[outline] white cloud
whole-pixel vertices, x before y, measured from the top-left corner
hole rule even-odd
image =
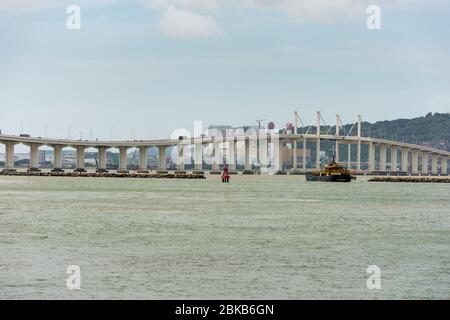
[[[244,0],[247,4],[249,6],[260,9],[268,9],[281,11],[290,17],[308,20],[320,20],[340,17],[345,18],[353,16],[356,14],[365,14],[365,9],[367,6],[368,0],[316,0],[312,1],[298,0]]]
[[[211,17],[193,13],[192,12],[179,10],[172,6],[169,6],[165,11],[160,23],[161,28],[164,34],[171,37],[181,39],[187,39],[199,37],[210,37],[220,35],[222,34],[222,30]]]

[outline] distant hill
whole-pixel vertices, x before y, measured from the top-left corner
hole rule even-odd
[[[372,124],[365,121],[362,126],[363,130],[363,136],[369,136],[375,138],[381,138],[391,140],[401,141],[416,144],[430,146],[440,149],[450,150],[450,113],[429,113],[425,116],[411,119],[401,119],[389,121],[380,121]],[[343,129],[350,130],[352,125],[345,125]]]

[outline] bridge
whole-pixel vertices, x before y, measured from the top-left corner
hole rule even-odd
[[[177,171],[183,171],[190,155],[194,164],[194,171],[203,171],[205,160],[204,153],[205,145],[212,145],[211,160],[211,172],[217,172],[225,160],[231,172],[236,170],[239,163],[244,172],[251,173],[254,166],[271,167],[273,172],[283,172],[285,167],[283,162],[286,145],[291,146],[292,160],[291,174],[308,170],[307,163],[307,145],[315,144],[314,169],[320,169],[321,141],[333,141],[337,162],[343,163],[357,172],[369,174],[378,173],[424,175],[447,175],[450,152],[420,145],[361,136],[362,122],[360,115],[354,125],[356,130],[343,134],[340,129],[342,125],[339,115],[336,119],[336,126],[323,126],[323,119],[318,111],[315,126],[302,126],[306,133],[298,134],[298,121],[303,123],[297,112],[294,112],[294,123],[292,129],[245,132],[226,135],[191,137],[181,137],[174,139],[140,140],[128,141],[112,141],[56,139],[0,134],[0,144],[5,144],[5,163],[4,172],[15,171],[14,148],[17,144],[27,145],[30,149],[30,158],[29,171],[39,171],[39,148],[43,145],[54,149],[53,172],[63,172],[62,159],[62,148],[70,147],[76,150],[76,171],[85,172],[85,151],[89,148],[96,148],[98,152],[97,172],[107,172],[106,153],[108,149],[115,148],[119,149],[119,165],[118,172],[127,172],[127,151],[133,147],[139,150],[139,172],[148,172],[148,148],[155,147],[159,149],[158,171],[167,171],[166,149],[171,148],[175,150]],[[362,145],[367,145],[367,165],[362,168]],[[339,159],[341,147],[347,149],[347,159]],[[352,161],[352,148],[356,148],[356,160]],[[324,128],[328,128],[328,132],[322,132]],[[388,162],[388,149],[390,157]],[[240,164],[238,159],[243,159]]]

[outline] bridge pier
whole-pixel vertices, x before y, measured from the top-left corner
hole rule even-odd
[[[158,147],[159,151],[159,161],[158,172],[162,173],[166,173],[167,171],[166,152],[166,146],[160,146]]]
[[[336,140],[335,147],[335,162],[338,163],[339,163],[340,159],[339,154],[339,142],[340,141]]]
[[[316,166],[315,164],[316,170],[320,170],[321,166],[320,165],[320,150],[321,140],[319,136],[316,140]]]
[[[177,148],[177,152],[178,160],[176,164],[176,171],[180,173],[185,171],[184,153],[185,149],[184,151],[185,146],[181,143],[174,147]]]
[[[147,159],[148,147],[146,146],[143,146],[139,147],[139,172],[143,173],[147,173],[148,171],[148,163]]]
[[[34,144],[30,144],[30,160],[29,171],[40,171],[39,168],[39,146],[40,145],[32,143]]]
[[[351,169],[351,143],[347,143],[347,168],[350,169]]]
[[[53,146],[54,160],[52,172],[63,172],[62,165],[62,152],[63,146],[59,145],[55,145]]]
[[[244,148],[244,171],[248,172],[252,171],[252,166],[250,156],[250,142],[249,137],[245,137]],[[280,147],[281,149],[281,146]]]
[[[283,144],[281,139],[275,139],[274,144],[273,142],[274,152],[274,171],[275,173],[279,172],[283,172],[283,163],[282,150]]]
[[[293,142],[293,164],[292,171],[297,171],[298,166],[297,159],[297,145],[298,141],[294,139]],[[297,129],[296,127],[295,130]]]
[[[413,150],[412,153],[411,158],[412,156],[411,165],[411,171],[413,175],[415,175],[419,174],[418,165],[419,152],[417,150]]]
[[[409,149],[405,147],[403,147],[401,151],[401,171],[404,172],[408,172],[408,157]]]
[[[77,146],[76,149],[77,160],[76,163],[76,167],[75,171],[78,172],[85,172],[85,147],[83,146]]]
[[[5,144],[5,166],[4,170],[7,171],[15,171],[14,164],[14,147],[15,143],[10,141],[7,141]]]
[[[335,133],[336,137],[339,137],[340,135],[340,129],[341,123],[340,116],[338,115],[336,115],[336,124]],[[336,140],[335,143],[335,162],[338,163],[340,162],[339,145],[339,140]]]
[[[361,140],[358,140],[357,147],[357,161],[356,168],[359,172],[361,169]]]
[[[303,169],[306,173],[307,167],[307,163],[306,159],[307,151],[306,153],[307,143],[307,139],[305,135],[303,138],[303,151],[302,149],[303,156],[302,154],[303,160],[302,158],[303,162]]]
[[[433,175],[437,175],[438,173],[438,156],[436,154],[432,154],[432,159],[431,172]]]
[[[123,146],[122,146],[120,147],[119,148],[119,168],[118,172],[121,173],[126,173],[128,172],[127,167],[127,152],[128,148]]]
[[[194,165],[195,171],[199,171],[198,172],[202,171],[203,167],[203,147],[202,143],[196,143],[194,149],[195,147],[194,154]]]
[[[271,140],[268,134],[264,133],[262,133],[258,135],[259,143],[258,141],[259,147],[259,160],[260,166],[259,168],[261,173],[261,168],[263,168],[271,163],[269,157],[270,157],[269,150],[269,144]]]
[[[448,159],[445,157],[441,157],[441,174],[444,175],[448,175]]]
[[[98,147],[98,165],[97,172],[107,172],[107,168],[106,166],[107,162],[106,155],[107,148],[105,147]]]
[[[375,171],[375,145],[372,143],[374,142],[369,142],[369,147],[368,164],[368,169],[369,173]]]
[[[429,154],[426,152],[421,152],[422,163],[421,174],[424,175],[428,175],[429,172],[428,167],[428,162]]]
[[[212,167],[212,172],[219,172],[220,170],[220,140],[214,139],[212,144],[213,148]]]
[[[392,147],[391,145],[391,171],[394,172],[398,172],[398,147],[393,145]]]
[[[236,146],[234,137],[228,141],[228,154],[227,163],[229,170],[229,172],[235,172],[236,170]]]
[[[321,114],[319,110],[316,114],[316,137],[317,135],[316,142],[316,166],[315,164],[316,170],[320,171],[320,139],[321,129],[320,131],[321,125]]]
[[[387,148],[386,144],[380,144],[379,150],[380,156],[380,171],[385,172],[386,170],[386,166]]]

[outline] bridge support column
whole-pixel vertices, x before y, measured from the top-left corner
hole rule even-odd
[[[233,135],[228,141],[228,152],[227,163],[229,170],[229,172],[236,171],[236,148],[235,139]]]
[[[85,147],[83,146],[77,146],[76,148],[77,160],[76,165],[76,169],[75,171],[81,172],[85,172]]]
[[[283,165],[282,148],[283,146],[282,141],[281,139],[277,137],[273,143],[274,151],[274,171],[275,173],[284,171],[283,170]]]
[[[437,175],[438,173],[438,158],[436,154],[432,154],[432,160],[431,171],[433,175]]]
[[[139,153],[140,157],[139,164],[139,171],[142,173],[146,173],[148,172],[147,157],[148,147],[144,146],[140,146],[142,147],[139,147]]]
[[[317,137],[316,144],[316,165],[315,163],[316,170],[320,171],[320,145],[321,119],[321,115],[320,111],[317,111],[316,124],[316,133]]]
[[[34,144],[30,144],[30,163],[29,170],[32,171],[39,171],[39,146],[40,145],[32,143]]]
[[[307,139],[305,135],[303,138],[303,147],[302,151],[303,163],[303,170],[306,171],[307,169],[307,163],[306,159],[307,155]]]
[[[387,146],[384,144],[380,144],[379,153],[380,151],[380,171],[386,171],[386,164]]]
[[[416,175],[419,174],[418,166],[418,162],[419,152],[417,150],[413,150],[412,153],[412,169],[411,167],[412,174]]]
[[[298,166],[297,159],[297,145],[298,141],[294,139],[293,142],[293,166],[292,170],[295,171],[296,171]]]
[[[320,170],[320,148],[321,142],[320,138],[317,138],[316,141],[316,166],[315,164],[316,170]]]
[[[159,162],[158,171],[161,172],[167,172],[166,154],[166,146],[160,146],[158,147],[159,151]]]
[[[14,166],[14,143],[9,141],[5,143],[5,171],[15,171]]]
[[[60,145],[54,145],[53,148],[54,160],[52,172],[62,172],[62,151],[63,147]]]
[[[123,173],[127,172],[127,147],[121,146],[123,147],[119,147],[119,169],[118,171]]]
[[[106,147],[98,147],[98,165],[97,172],[106,172]]]
[[[217,172],[220,171],[220,141],[214,138],[213,143],[212,141],[213,149],[212,170],[213,171]]]
[[[444,175],[448,175],[448,159],[445,157],[441,157],[441,174]]]
[[[351,169],[351,143],[347,143],[347,168],[350,169]]]
[[[357,164],[356,166],[358,171],[362,170],[361,169],[361,140],[358,140],[357,147]]]
[[[398,146],[391,146],[391,171],[393,172],[397,172],[398,170]]]
[[[178,160],[176,164],[176,171],[181,172],[182,172],[185,170],[184,153],[184,148],[185,146],[181,143],[180,143],[176,146],[175,146],[177,149]]]
[[[421,155],[422,163],[421,174],[426,175],[428,175],[429,172],[428,167],[428,162],[429,154],[426,152],[422,152]]]
[[[252,166],[250,160],[250,141],[249,137],[245,137],[244,148],[244,171],[250,171],[252,170]]]
[[[202,143],[196,143],[194,153],[195,151],[194,158],[194,163],[195,171],[202,171],[203,159],[203,154]]]
[[[404,147],[403,146],[401,153],[402,153],[401,170],[401,171],[406,172],[408,172],[408,153],[409,149]]]
[[[338,163],[339,163],[340,158],[339,155],[339,142],[340,141],[336,140],[335,145],[335,162]]]
[[[368,164],[368,170],[370,173],[374,171],[375,171],[375,144],[374,146],[373,142],[369,142],[369,147]]]

